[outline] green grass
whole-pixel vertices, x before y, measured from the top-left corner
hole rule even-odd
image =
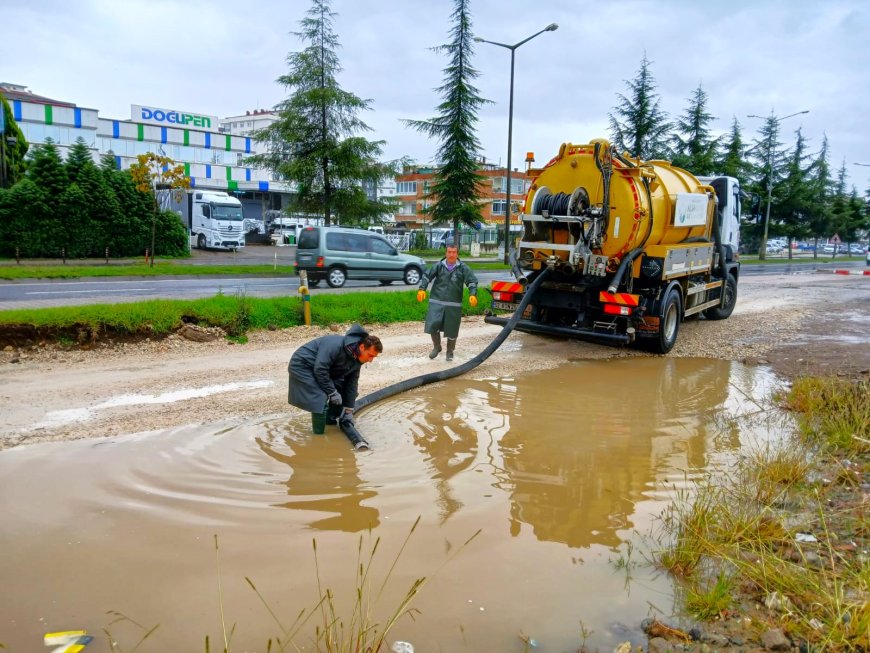
[[[90,340],[106,335],[134,335],[158,337],[166,336],[186,323],[218,327],[237,339],[252,330],[295,327],[304,323],[302,301],[300,297],[252,298],[241,295],[219,295],[214,297],[194,300],[152,300],[140,302],[0,311],[0,325],[35,326],[42,338],[62,340],[76,336],[77,332],[86,331]],[[416,302],[413,291],[406,292],[323,294],[314,294],[310,302],[312,323],[320,326],[357,322],[371,325],[424,320],[427,304]],[[474,309],[466,303],[463,310],[466,315],[480,315],[490,305],[488,293],[481,293],[478,306]]]
[[[0,266],[0,279],[65,278],[96,277],[140,276],[193,275],[225,275],[258,274],[266,275],[280,273],[290,276],[294,275],[294,266],[265,264],[259,265],[196,265],[188,263],[161,262],[155,262],[154,267],[139,263],[114,262],[108,265],[26,265],[18,266],[12,265]]]
[[[807,641],[812,650],[849,651],[870,649],[870,606],[866,599],[870,586],[870,565],[860,552],[868,546],[868,525],[861,481],[870,471],[870,383],[832,378],[800,378],[780,401],[797,415],[797,429],[781,445],[743,455],[725,477],[701,481],[692,492],[682,492],[660,517],[660,532],[651,537],[660,547],[652,557],[658,565],[679,577],[685,591],[685,608],[694,618],[714,620],[735,605],[748,602],[769,607],[752,620],[767,619],[766,627],[783,627],[793,641]],[[812,533],[813,539],[801,541],[797,533]]]

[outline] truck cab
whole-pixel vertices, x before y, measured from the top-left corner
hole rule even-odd
[[[245,225],[241,202],[236,198],[224,192],[214,191],[195,191],[188,195],[190,204],[191,236],[199,249],[237,250],[245,247]]]

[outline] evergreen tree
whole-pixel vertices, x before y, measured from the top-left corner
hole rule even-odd
[[[838,171],[836,180],[834,184],[832,196],[830,204],[831,218],[829,232],[825,236],[829,236],[837,235],[843,242],[843,236],[841,232],[845,233],[848,230],[850,221],[847,188],[847,173],[845,159]],[[836,246],[833,255],[836,256],[837,250]]]
[[[862,233],[866,233],[870,226],[870,212],[868,212],[866,202],[858,195],[857,188],[853,185],[847,204],[847,220],[846,227],[841,235],[841,239],[845,242],[851,244],[858,241]]]
[[[634,80],[624,82],[629,92],[628,97],[618,93],[619,103],[609,115],[611,139],[618,151],[627,151],[633,156],[645,159],[666,159],[669,153],[667,145],[668,135],[671,128],[667,114],[660,107],[660,98],[656,92],[657,85],[650,69],[651,63],[644,54],[637,76]]]
[[[60,245],[64,248],[66,256],[72,258],[84,258],[91,253],[89,249],[92,231],[89,199],[76,182],[68,185],[59,198],[58,207],[58,212],[62,216],[63,226],[59,233],[60,239]]]
[[[24,177],[26,166],[26,157],[28,146],[26,139],[15,121],[13,112],[5,97],[0,94],[0,111],[4,113],[5,133],[1,135],[4,139],[3,148],[4,161],[0,162],[0,166],[5,172],[5,182],[0,178],[1,187],[11,187]]]
[[[99,166],[101,170],[108,171],[114,171],[118,168],[115,157],[114,153],[110,149],[108,152],[100,156]]]
[[[107,244],[112,256],[141,256],[150,245],[152,205],[150,196],[137,191],[134,182],[128,171],[108,170],[103,169],[101,172],[106,183],[119,204],[119,213],[112,225]]]
[[[0,189],[0,256],[15,257],[17,252],[22,257],[35,257],[43,254],[42,243],[46,235],[43,223],[50,212],[44,191],[29,179],[25,178],[8,190]]]
[[[336,15],[330,8],[330,0],[312,0],[312,5],[295,35],[308,45],[303,50],[288,54],[289,72],[277,79],[291,94],[277,106],[279,119],[254,135],[255,140],[269,144],[269,153],[250,157],[251,162],[268,168],[294,185],[296,193],[290,197],[291,208],[307,213],[324,216],[325,224],[330,225],[333,215],[346,223],[370,220],[394,209],[394,200],[369,200],[362,188],[362,182],[378,182],[395,174],[392,165],[378,162],[384,141],[369,141],[355,134],[371,130],[357,115],[362,111],[370,109],[370,100],[364,100],[340,87],[337,78],[342,69],[337,54],[339,42],[332,26]]]
[[[121,219],[121,210],[119,200],[108,184],[104,175],[89,159],[82,167],[78,175],[77,185],[88,199],[89,213],[90,220],[87,232],[82,232],[80,245],[85,252],[84,256],[103,256],[107,247],[113,256],[112,237],[115,226]]]
[[[451,41],[433,49],[448,56],[442,85],[435,90],[444,98],[438,106],[439,115],[429,120],[404,120],[405,124],[441,142],[436,153],[440,164],[427,197],[433,202],[426,211],[431,216],[433,224],[453,224],[454,232],[458,237],[460,223],[474,227],[482,219],[479,200],[483,193],[481,186],[485,178],[478,173],[478,153],[481,145],[474,130],[478,120],[477,111],[488,101],[481,97],[473,82],[480,75],[471,62],[473,54],[473,32],[468,0],[454,0],[453,25],[450,31]]]
[[[810,233],[809,225],[812,196],[812,185],[810,175],[812,166],[807,163],[808,158],[806,141],[800,128],[796,132],[796,141],[790,157],[785,167],[784,178],[778,189],[774,213],[776,217],[774,223],[781,223],[783,227],[783,235],[787,236],[790,242],[796,238],[806,238]],[[789,248],[789,256],[791,259],[791,248]]]
[[[814,249],[816,258],[818,254],[818,239],[829,234],[832,220],[832,208],[831,204],[832,192],[832,183],[830,167],[828,160],[828,140],[825,134],[820,150],[812,164],[809,216],[807,222],[807,228],[810,236],[814,238],[816,246]]]
[[[748,181],[751,173],[751,167],[745,157],[745,147],[739,122],[735,117],[732,122],[731,131],[724,141],[715,168],[719,174],[736,178],[743,184]]]
[[[766,259],[766,248],[768,235],[775,216],[772,211],[774,191],[778,179],[782,177],[787,153],[780,152],[779,131],[779,121],[775,116],[770,115],[759,130],[759,137],[755,139],[755,145],[749,151],[753,165],[754,178],[750,186],[751,191],[764,198],[764,208],[762,214],[762,226],[759,244],[759,259]]]
[[[718,140],[712,137],[709,126],[715,117],[707,111],[708,96],[700,84],[689,100],[689,105],[681,116],[677,120],[675,127],[679,132],[673,136],[673,164],[689,171],[698,176],[712,175],[715,171]]]
[[[69,182],[66,170],[57,148],[53,141],[49,137],[44,144],[34,146],[30,156],[27,172],[28,177],[45,192],[49,202],[56,202],[67,187]]]
[[[76,182],[82,167],[89,164],[93,166],[93,160],[91,153],[83,137],[79,136],[69,149],[65,165],[70,184]]]

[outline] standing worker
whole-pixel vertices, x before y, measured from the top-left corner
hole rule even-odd
[[[458,250],[455,244],[448,241],[445,258],[429,267],[424,273],[420,282],[417,297],[418,303],[426,300],[426,288],[432,283],[429,299],[429,308],[426,316],[424,332],[431,334],[433,348],[429,354],[429,359],[435,359],[441,351],[441,331],[447,338],[446,361],[452,361],[460,325],[464,285],[469,286],[469,303],[474,308],[477,304],[477,291],[478,281],[472,270],[464,263],[458,259]]]
[[[369,334],[358,324],[353,324],[345,335],[323,335],[299,347],[292,355],[288,366],[289,378],[288,403],[312,413],[312,426],[315,433],[323,433],[324,423],[348,422],[353,426],[353,413],[358,391],[358,380],[361,366],[375,359],[384,349],[379,338]]]

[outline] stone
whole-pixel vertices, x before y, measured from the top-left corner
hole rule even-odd
[[[761,642],[765,649],[773,651],[789,651],[791,648],[791,643],[784,633],[781,629],[776,628],[767,630],[761,637]]]
[[[188,340],[199,342],[208,342],[217,340],[219,336],[197,325],[189,324],[185,324],[178,332],[178,334]]]

